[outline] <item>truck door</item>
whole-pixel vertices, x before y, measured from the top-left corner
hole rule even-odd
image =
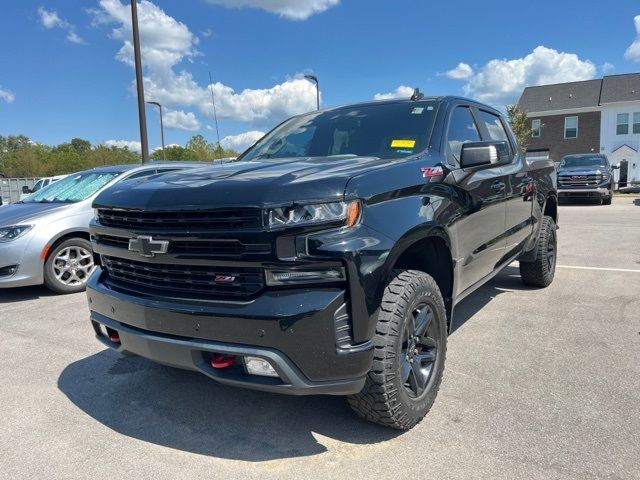
[[[500,117],[488,111],[477,110],[477,115],[484,140],[505,141],[509,143],[511,153],[509,162],[502,165],[505,182],[506,218],[506,241],[505,255],[509,257],[521,249],[524,243],[530,236],[533,230],[532,217],[532,206],[535,195],[533,178],[530,174],[526,161],[518,151],[515,143],[507,132],[507,128]]]
[[[505,186],[503,172],[501,166],[491,165],[466,169],[457,168],[452,172],[460,195],[464,200],[461,205],[461,215],[455,223],[458,245],[458,274],[457,293],[462,292],[491,273],[505,254],[505,243],[504,239],[506,210],[505,203]],[[463,143],[482,141],[477,121],[468,106],[458,105],[450,113],[445,141],[448,162],[453,165],[458,165]]]

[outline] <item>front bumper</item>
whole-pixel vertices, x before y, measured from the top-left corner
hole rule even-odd
[[[572,188],[558,189],[558,198],[597,198],[599,199],[607,197],[612,194],[611,190],[607,187],[596,187],[592,188]]]
[[[245,302],[203,302],[196,305],[128,295],[114,290],[99,281],[103,272],[98,268],[86,284],[92,323],[98,339],[109,347],[123,353],[132,353],[160,363],[200,372],[219,382],[249,388],[296,395],[313,394],[345,395],[360,392],[372,362],[373,348],[372,341],[354,345],[347,349],[336,347],[336,320],[340,313],[345,311],[346,294],[343,289],[334,287],[307,289],[300,288],[266,293],[253,300]],[[210,366],[209,360],[214,353],[259,357],[269,361],[281,378],[274,378],[248,375],[242,369],[232,368],[218,370]],[[118,332],[120,343],[114,343],[105,335],[103,326]]]
[[[10,275],[0,275],[0,288],[9,288],[43,284],[43,262],[40,258],[41,249],[39,250],[34,246],[31,237],[31,231],[28,234],[10,242],[0,243],[0,268],[11,266],[18,266],[17,271]]]

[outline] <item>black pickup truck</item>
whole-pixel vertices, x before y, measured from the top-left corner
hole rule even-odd
[[[267,134],[234,162],[122,183],[104,192],[95,200],[95,219],[91,226],[92,245],[101,265],[89,279],[87,291],[93,329],[101,342],[119,352],[136,354],[170,366],[196,370],[223,384],[298,395],[313,394],[347,395],[352,408],[364,418],[391,427],[408,430],[422,419],[434,402],[443,374],[447,342],[456,304],[517,259],[522,279],[528,286],[545,287],[551,283],[555,272],[557,207],[556,178],[552,162],[528,166],[502,113],[468,99],[453,97],[422,98],[417,94],[411,99],[366,103],[323,110],[291,118]]]

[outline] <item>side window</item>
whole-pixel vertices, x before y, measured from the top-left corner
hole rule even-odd
[[[135,179],[140,178],[147,177],[156,174],[156,169],[151,169],[153,170],[146,170],[135,173],[128,177],[127,176],[127,180]]]
[[[506,141],[509,146],[509,149],[512,154],[513,150],[509,137],[501,120],[499,117],[491,113],[484,111],[479,111],[480,122],[483,122],[486,127],[489,134],[490,140],[497,141]]]
[[[480,119],[485,125],[488,131],[490,136],[490,140],[497,141],[509,141],[509,138],[501,122],[499,117],[493,114],[483,111],[479,112]]]
[[[459,161],[463,143],[480,141],[480,136],[472,115],[468,107],[456,107],[451,116],[447,134],[447,142],[450,154],[453,158],[449,158],[450,161]]]

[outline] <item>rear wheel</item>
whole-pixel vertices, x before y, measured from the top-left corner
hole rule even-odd
[[[444,303],[440,290],[432,277],[421,271],[395,271],[392,279],[386,288],[380,309],[374,342],[374,360],[362,392],[349,397],[349,402],[354,411],[367,420],[396,429],[408,430],[421,421],[433,404],[442,379],[446,352],[447,327]]]
[[[53,249],[44,265],[44,284],[51,290],[57,293],[63,294],[80,292],[85,290],[86,281],[95,268],[92,250],[90,242],[82,238],[72,238],[62,242]]]
[[[539,238],[538,239],[536,260],[531,262],[520,261],[519,265],[521,278],[524,283],[529,286],[544,288],[551,284],[553,280],[555,272],[557,255],[557,247],[556,226],[554,220],[548,216],[543,216]]]

